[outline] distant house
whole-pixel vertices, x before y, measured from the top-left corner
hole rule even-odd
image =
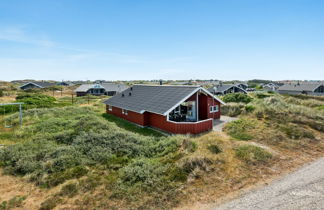
[[[107,83],[103,83],[101,84],[84,84],[78,87],[75,91],[77,96],[84,96],[88,94],[95,95],[105,95],[112,96],[118,93],[123,91],[129,87],[123,84]]]
[[[70,86],[75,85],[73,83],[69,82],[61,81],[63,82],[58,82],[57,85],[62,86]]]
[[[23,85],[19,87],[21,88],[19,89],[26,90],[32,89],[47,88],[53,86],[55,86],[55,83],[43,82],[28,82]]]
[[[277,91],[281,94],[289,94],[296,95],[300,94],[313,95],[323,96],[324,94],[324,83],[320,83],[314,82],[316,83],[296,83],[294,84],[290,83],[279,87]]]
[[[247,94],[247,91],[242,88],[237,86],[233,84],[220,84],[208,89],[208,91],[214,94],[215,95],[225,95],[231,93],[242,93]]]
[[[280,86],[274,83],[268,83],[263,85],[262,84],[262,88],[267,91],[276,91],[279,87]]]
[[[105,101],[107,113],[111,114],[142,126],[149,126],[169,133],[182,134],[196,134],[211,130],[213,127],[213,119],[217,119],[220,118],[220,108],[221,104],[225,104],[220,99],[213,95],[205,89],[199,86],[159,86],[135,85]]]
[[[248,88],[248,84],[244,83],[236,83],[235,85],[240,88],[246,90]]]

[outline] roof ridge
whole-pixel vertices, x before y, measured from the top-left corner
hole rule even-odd
[[[153,87],[190,87],[197,88],[202,86],[196,85],[157,85],[159,84],[155,85],[139,84],[135,84],[132,86],[138,86]]]

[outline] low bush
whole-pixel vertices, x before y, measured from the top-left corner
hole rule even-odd
[[[222,151],[218,145],[212,144],[213,145],[208,145],[207,149],[211,152],[215,154],[219,154],[218,153],[222,152]]]
[[[39,108],[46,108],[53,107],[56,100],[55,98],[50,96],[39,94],[23,93],[25,94],[20,94],[16,97],[16,101],[21,102],[25,103],[24,104]]]
[[[272,154],[259,147],[251,145],[243,145],[236,148],[235,149],[235,153],[238,158],[244,161],[251,163],[265,162],[270,159],[272,158]]]
[[[7,173],[18,175],[27,175],[30,180],[43,187],[50,188],[62,184],[71,179],[79,179],[78,190],[84,191],[93,189],[101,183],[107,183],[108,181],[95,178],[90,179],[93,170],[100,168],[111,171],[108,174],[118,174],[109,181],[109,185],[124,198],[126,194],[130,196],[136,196],[142,192],[154,192],[159,197],[173,192],[178,182],[183,182],[186,176],[182,169],[176,167],[173,159],[177,156],[183,137],[179,136],[143,136],[120,128],[114,123],[108,121],[88,107],[66,107],[62,108],[54,108],[29,110],[24,113],[24,119],[29,124],[16,132],[15,136],[23,142],[6,147],[0,150],[0,164]],[[44,209],[49,208],[57,204],[49,199],[42,205]],[[191,143],[187,150],[194,150],[195,145]],[[73,196],[64,192],[61,196]],[[74,189],[65,189],[69,191]],[[85,183],[88,179],[89,183]]]
[[[78,185],[75,183],[70,183],[65,185],[64,185],[60,191],[59,194],[61,196],[66,196],[71,197],[75,196],[78,192]]]
[[[142,158],[143,159],[139,159],[135,160],[120,171],[120,185],[126,185],[129,187],[134,187],[134,184],[135,186],[145,190],[151,190],[165,184],[163,178],[167,175],[166,172],[170,166],[168,165],[164,165],[156,161]]]
[[[255,106],[251,105],[246,105],[245,107],[245,111],[248,112],[252,112],[257,108]]]
[[[2,91],[0,88],[0,97],[3,97],[4,95],[3,89]]]
[[[252,98],[246,94],[242,93],[229,93],[231,94],[227,94],[222,98],[224,102],[229,103],[227,102],[243,103],[248,103],[252,101]]]
[[[222,115],[230,116],[231,117],[235,117],[241,114],[242,113],[245,106],[244,104],[238,103],[229,103],[223,106],[221,106],[221,111]]]
[[[257,93],[256,92],[255,97],[259,99],[263,99],[271,96],[270,94],[261,93]]]
[[[310,138],[314,138],[314,137],[313,133],[297,125],[293,124],[287,124],[285,125],[281,125],[280,129],[290,138],[293,139]]]
[[[252,120],[247,119],[243,118],[229,123],[225,126],[225,131],[232,137],[239,140],[251,140],[253,137],[251,133],[251,130],[255,128],[255,122]]]
[[[50,210],[55,208],[62,200],[60,197],[56,196],[51,196],[53,197],[50,197],[43,202],[41,203],[40,210]]]

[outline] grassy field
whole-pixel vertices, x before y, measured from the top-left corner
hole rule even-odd
[[[11,113],[0,119],[2,126],[4,119],[12,123],[13,128],[0,128],[0,144],[6,145],[0,149],[0,165],[3,173],[0,177],[0,209],[23,207],[30,209],[51,209],[55,208],[82,209],[161,209],[177,207],[185,209],[194,208],[194,203],[205,203],[217,201],[221,198],[262,181],[266,181],[276,176],[293,169],[297,166],[323,155],[324,149],[324,112],[321,108],[324,104],[323,97],[295,97],[264,93],[250,94],[248,99],[243,96],[226,96],[229,104],[221,109],[223,114],[239,117],[239,120],[227,124],[223,132],[211,132],[197,136],[166,136],[152,129],[138,127],[133,124],[104,113],[103,98],[98,98],[89,104],[84,103],[69,105],[29,109],[24,112],[24,127],[18,128],[18,113]]]

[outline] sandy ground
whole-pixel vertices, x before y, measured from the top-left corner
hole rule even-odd
[[[42,190],[33,184],[27,182],[21,178],[7,175],[4,175],[0,169],[0,203],[4,201],[8,201],[13,198],[17,196],[26,196],[26,200],[22,203],[24,203],[23,207],[18,209],[39,209],[40,204],[46,197],[49,192],[46,190]]]
[[[206,209],[225,210],[234,210],[257,209],[268,210],[266,209],[287,210],[294,210],[298,209],[303,210],[310,210],[308,209],[317,210],[324,209],[324,158],[322,158],[310,164],[309,164],[298,170],[279,179],[260,189],[250,191],[238,198],[220,206],[212,205],[206,207]]]

